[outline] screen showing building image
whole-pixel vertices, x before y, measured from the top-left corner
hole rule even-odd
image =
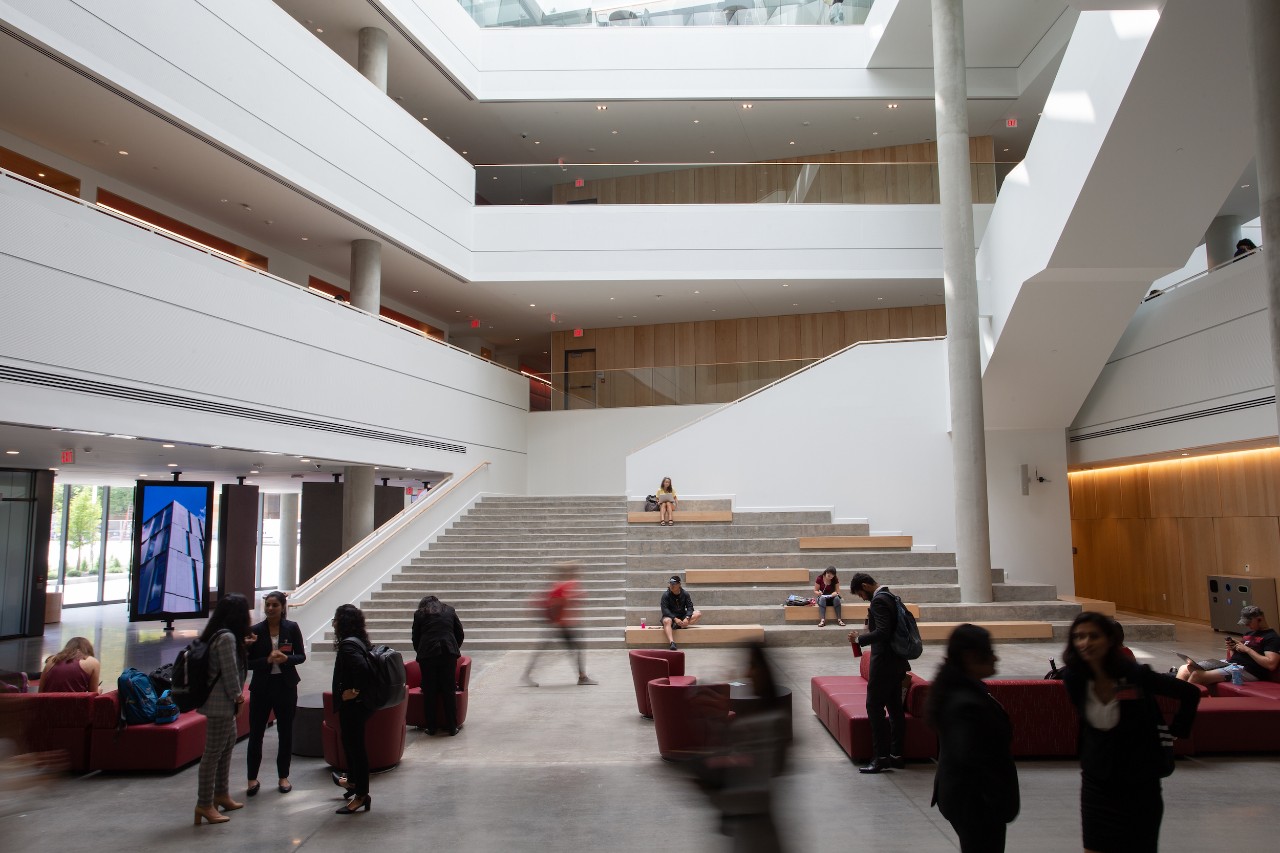
[[[131,618],[135,620],[162,619],[205,615],[208,593],[209,518],[212,502],[213,484],[203,482],[160,484],[138,482],[135,542],[135,573]]]

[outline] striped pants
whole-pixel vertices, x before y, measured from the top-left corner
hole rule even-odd
[[[206,716],[207,723],[205,749],[199,765],[197,807],[212,807],[215,795],[227,795],[229,791],[229,772],[232,755],[236,741],[236,716]]]

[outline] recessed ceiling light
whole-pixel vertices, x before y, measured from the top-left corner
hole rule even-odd
[[[175,445],[170,443],[164,443],[166,444],[162,444],[162,447],[167,449],[171,449],[175,447]]]
[[[211,446],[211,449],[222,449],[223,446],[219,445],[215,445]]]
[[[1003,152],[1007,152],[1011,149],[1007,148],[1002,148]]]
[[[616,130],[612,130],[611,133],[612,135],[616,135],[620,132]]]
[[[38,177],[42,177],[40,178],[46,177],[46,174],[42,172],[38,172]]]
[[[745,103],[741,105],[742,109],[747,110],[749,110],[753,108],[753,104],[747,103]]]
[[[421,120],[425,122],[429,121],[429,118],[424,116],[420,118],[422,119]]]
[[[782,283],[782,287],[789,287],[789,285],[788,283],[784,283],[783,285]]]
[[[49,467],[48,470],[57,472],[59,469],[55,467]]]
[[[710,149],[709,154],[714,155],[716,152],[713,150],[711,150]]]
[[[414,290],[410,291],[414,294],[416,294],[420,292],[417,290]]]
[[[532,307],[530,308],[536,307],[536,304],[530,302],[529,307]]]
[[[147,478],[149,475],[145,473],[141,473],[137,475],[140,478]]]
[[[1241,185],[1241,188],[1248,188],[1252,185],[1250,184],[1245,184]]]
[[[877,301],[883,301],[884,298],[882,297],[877,297]]]
[[[793,141],[789,141],[789,145],[795,145],[796,143],[794,140]]]
[[[633,160],[633,163],[637,164],[641,161],[637,160]]]
[[[125,440],[135,440],[137,437],[129,435],[121,434],[111,434],[109,437]]]
[[[518,338],[513,339],[517,342],[518,342],[522,339]]]
[[[223,198],[219,200],[222,203],[227,203],[229,199]]]
[[[117,154],[124,156],[128,156],[129,152],[126,150],[120,149],[122,150],[118,150]]]
[[[694,124],[699,124],[701,120],[695,119],[693,121]]]
[[[606,111],[608,108],[608,106],[603,104],[599,104],[601,105],[596,105],[596,109],[599,111]]]
[[[900,106],[896,103],[891,103],[887,105],[888,110],[889,109],[896,109]]]
[[[455,309],[455,313],[461,313],[460,309]]]
[[[315,32],[321,34],[324,32],[323,28],[315,28]]]
[[[700,292],[699,290],[695,290],[693,293],[696,295],[700,294]]]
[[[874,136],[878,136],[878,131],[873,131],[872,134]]]
[[[303,236],[299,238],[303,241],[308,241],[309,239],[308,237],[304,236]]]
[[[534,143],[535,145],[539,145],[541,144],[539,140],[535,140]]]
[[[4,452],[8,455],[19,455],[20,451],[16,450],[8,450]]]
[[[167,467],[177,467],[177,463],[167,463]]]
[[[298,461],[305,462],[309,462],[312,461],[308,458],[302,458]]]
[[[460,153],[466,156],[469,152],[465,150],[464,150]]]
[[[258,470],[251,470],[249,473],[252,475],[256,475],[260,473],[260,471]]]
[[[610,301],[613,301],[617,298],[613,297],[609,297]]]
[[[496,181],[497,179],[498,181],[498,176],[493,176],[493,178],[492,179]]]

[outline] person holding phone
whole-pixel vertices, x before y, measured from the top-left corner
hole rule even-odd
[[[270,715],[274,712],[279,740],[277,756],[278,787],[281,794],[293,790],[289,778],[292,749],[292,729],[297,706],[297,686],[300,680],[296,667],[306,661],[304,643],[299,626],[284,617],[287,611],[286,594],[280,591],[266,593],[263,600],[265,619],[253,626],[247,640],[249,644],[247,665],[252,674],[250,686],[250,733],[247,754],[248,796],[255,796],[261,787],[257,777],[261,762],[264,737]]]

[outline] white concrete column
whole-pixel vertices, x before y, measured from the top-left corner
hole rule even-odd
[[[374,509],[374,470],[372,466],[346,466],[343,472],[343,528],[342,545],[344,552],[349,550],[355,545],[373,532],[375,516]]]
[[[967,85],[962,0],[932,0],[932,31],[946,314],[956,522],[956,557],[962,602],[980,603],[992,601],[990,540],[983,399],[982,394],[977,285],[967,117]]]
[[[373,27],[367,27],[359,29],[358,52],[358,71],[385,94],[387,90],[388,44],[386,31]]]
[[[279,585],[282,590],[293,590],[297,587],[298,559],[298,536],[300,495],[296,493],[281,493],[280,498],[280,513],[278,538],[279,546]]]
[[[375,315],[380,312],[381,244],[377,241],[366,239],[351,241],[350,301],[352,305]]]
[[[1252,72],[1256,134],[1256,158],[1262,227],[1262,246],[1268,284],[1270,329],[1273,375],[1280,388],[1280,52],[1275,48],[1280,42],[1280,5],[1272,0],[1250,0],[1248,7],[1249,64]]]
[[[1209,269],[1232,260],[1237,243],[1241,237],[1242,217],[1229,215],[1215,217],[1205,235],[1207,263]]]

